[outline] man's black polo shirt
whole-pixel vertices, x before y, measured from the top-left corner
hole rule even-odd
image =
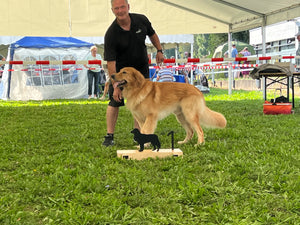
[[[155,32],[150,22],[145,15],[138,14],[134,14],[130,13],[131,22],[131,26],[130,31],[126,31],[121,28],[117,23],[116,18],[108,29],[105,35],[104,46],[104,60],[109,61],[116,61],[116,70],[117,72],[124,67],[133,67],[140,71],[145,77],[149,77],[149,70],[147,48],[145,44],[146,35],[151,36],[156,33]]]

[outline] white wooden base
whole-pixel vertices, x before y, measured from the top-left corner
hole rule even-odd
[[[178,148],[173,150],[171,149],[161,149],[157,152],[158,151],[154,151],[147,149],[143,150],[145,151],[140,152],[137,150],[117,150],[117,156],[123,159],[131,159],[142,160],[148,158],[154,158],[159,157],[157,158],[173,157],[171,156],[176,157],[183,156],[183,152],[179,149]]]

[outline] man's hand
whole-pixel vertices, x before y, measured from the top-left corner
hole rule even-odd
[[[163,53],[159,52],[156,54],[156,63],[159,64],[157,63],[162,63],[164,61],[164,57]]]
[[[123,98],[122,95],[122,91],[116,86],[120,83],[118,82],[114,82],[113,87],[114,87],[113,98],[116,102],[121,102],[122,98]]]

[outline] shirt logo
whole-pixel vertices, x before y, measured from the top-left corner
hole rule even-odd
[[[143,30],[139,29],[135,32],[137,33],[141,33],[141,31]]]

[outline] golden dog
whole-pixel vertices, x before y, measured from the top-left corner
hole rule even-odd
[[[224,128],[226,125],[226,118],[221,114],[211,110],[206,106],[202,92],[192,85],[184,83],[168,82],[153,82],[144,78],[144,76],[137,70],[131,67],[127,67],[122,69],[119,73],[115,73],[110,77],[116,82],[118,82],[118,87],[122,87],[122,92],[123,96],[127,101],[126,105],[133,115],[139,124],[141,129],[141,133],[146,134],[153,134],[157,125],[157,121],[166,117],[172,113],[176,115],[177,119],[186,131],[186,136],[183,141],[177,142],[180,144],[188,142],[193,137],[194,131],[197,133],[198,138],[197,145],[204,142],[204,134],[201,125],[214,128]]]

